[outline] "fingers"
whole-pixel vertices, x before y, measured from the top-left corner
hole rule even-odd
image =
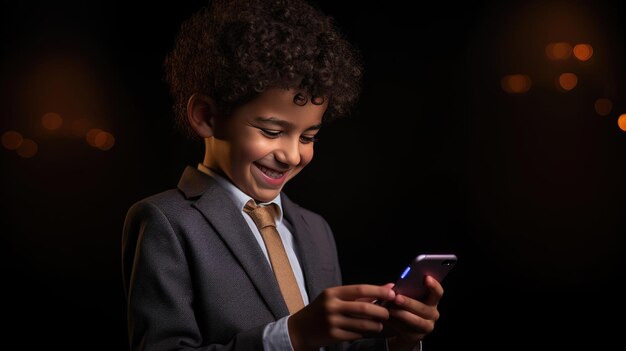
[[[378,333],[383,329],[382,321],[389,320],[389,310],[376,304],[360,300],[382,299],[389,300],[395,298],[395,293],[389,288],[371,285],[351,285],[330,288],[326,289],[307,306],[294,314],[288,319],[291,342],[299,345],[316,349],[323,345],[340,341],[347,341]]]
[[[389,323],[393,324],[396,328],[405,332],[417,332],[421,334],[427,334],[433,331],[436,322],[439,318],[439,313],[436,309],[431,307],[426,313],[422,314],[413,313],[407,310],[394,308],[390,310],[390,318]]]
[[[383,328],[381,321],[389,320],[389,310],[376,304],[371,303],[372,300],[392,300],[395,296],[395,292],[388,286],[379,286],[360,284],[358,285],[350,285],[327,289],[325,292],[326,296],[328,316],[330,317],[329,324],[346,331],[356,332],[362,334],[379,333]]]
[[[404,311],[410,314],[416,315],[423,318],[428,319],[435,320],[435,321],[439,319],[439,313],[436,305],[429,305],[402,295],[398,295],[394,300],[394,307],[392,307],[390,312],[400,311]]]
[[[334,329],[336,333],[340,330],[351,333],[358,333],[360,338],[367,334],[379,333],[383,328],[383,323],[379,321],[375,320],[348,316],[342,315],[337,315],[332,317],[333,321],[329,321],[329,325],[332,325],[331,331]],[[336,334],[335,337],[339,338],[339,335]],[[347,340],[346,338],[341,340]]]
[[[424,301],[419,301],[403,295],[396,295],[389,309],[390,316],[389,320],[385,322],[385,334],[396,335],[405,341],[416,342],[422,339],[426,335],[433,331],[436,323],[440,316],[437,306],[444,292],[440,282],[429,276],[425,278],[425,284],[428,289],[428,293]]]
[[[360,298],[355,301],[360,301],[380,304],[381,303],[384,301],[390,301],[388,300],[379,299],[367,298]],[[388,283],[382,286],[384,288],[392,289],[395,284],[393,283]]]
[[[444,292],[443,288],[437,280],[429,276],[426,276],[425,283],[429,291],[424,300],[425,301],[419,301],[403,295],[396,295],[393,301],[395,306],[402,310],[405,310],[411,313],[416,314],[425,318],[436,320],[440,317],[437,308],[439,302]]]
[[[398,336],[402,339],[407,341],[414,342],[421,340],[428,334],[434,330],[435,324],[439,317],[439,313],[436,307],[426,305],[418,301],[399,295],[394,302],[394,307],[390,308],[390,318],[385,324],[383,334],[391,336]]]
[[[358,284],[354,285],[349,285],[326,289],[331,293],[332,293],[338,298],[342,300],[348,300],[367,299],[374,300],[378,299],[383,300],[393,300],[395,296],[395,292],[388,286],[380,286],[364,284]]]
[[[353,301],[343,301],[338,303],[336,308],[334,312],[359,318],[367,318],[379,320],[387,320],[389,317],[389,310],[383,307],[369,302]]]
[[[440,314],[437,308],[438,303],[443,294],[443,289],[440,283],[431,277],[427,277],[426,282],[429,292],[424,302],[421,302],[403,295],[397,295],[393,301],[393,305],[390,309],[390,318],[387,323],[392,329],[401,334],[405,338],[412,340],[418,340],[434,330],[435,323],[440,318]]]

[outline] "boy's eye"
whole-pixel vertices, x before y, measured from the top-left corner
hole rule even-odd
[[[300,139],[301,142],[305,144],[316,142],[318,140],[313,136],[301,136]]]
[[[283,131],[277,130],[267,129],[263,128],[259,128],[259,129],[263,135],[269,138],[276,138],[280,137],[283,133]],[[313,143],[311,142],[316,142],[317,140],[315,136],[309,136],[304,135],[300,136],[300,142],[304,144]]]
[[[280,136],[281,132],[281,131],[259,128],[264,135],[268,137],[273,138]]]

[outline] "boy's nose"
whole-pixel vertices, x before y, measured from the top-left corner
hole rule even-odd
[[[279,162],[286,164],[293,167],[299,164],[301,160],[300,149],[300,144],[299,140],[295,140],[295,141],[285,138],[284,142],[281,145],[280,149],[276,153],[276,157]]]

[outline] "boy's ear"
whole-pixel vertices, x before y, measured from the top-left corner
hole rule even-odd
[[[202,138],[207,138],[214,135],[215,122],[217,117],[217,110],[216,105],[213,99],[203,94],[195,93],[190,98],[187,105],[187,117],[190,125],[196,133],[196,134]]]

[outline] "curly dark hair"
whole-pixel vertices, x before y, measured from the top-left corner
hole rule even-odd
[[[333,18],[324,14],[317,8],[303,0],[214,0],[182,24],[173,49],[166,57],[164,64],[166,78],[175,104],[174,108],[177,124],[191,136],[195,136],[187,121],[186,114],[187,101],[193,93],[203,93],[213,98],[221,116],[228,116],[238,107],[245,104],[269,87],[294,88],[311,97],[311,103],[318,103],[328,98],[328,107],[322,120],[327,121],[347,114],[354,105],[360,92],[363,68],[360,52],[352,46],[335,25]],[[304,104],[308,98],[298,94],[293,103]]]

